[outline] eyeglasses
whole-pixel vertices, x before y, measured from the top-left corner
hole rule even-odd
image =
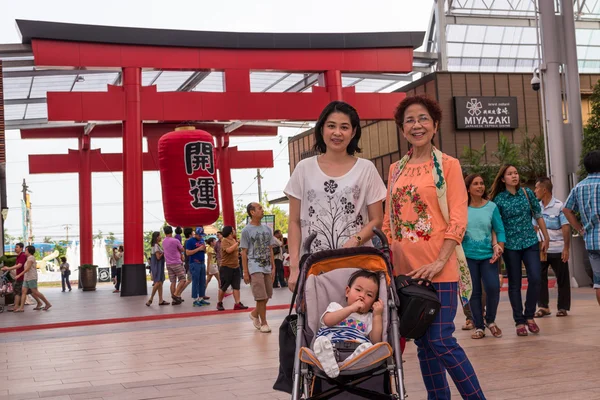
[[[421,125],[426,125],[432,122],[432,119],[429,117],[424,115],[420,115],[416,121],[414,118],[410,118],[406,119],[403,123],[404,126],[411,127],[417,123],[417,122]]]

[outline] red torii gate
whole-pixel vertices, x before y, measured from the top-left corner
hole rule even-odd
[[[142,121],[155,121],[314,120],[329,101],[343,99],[358,109],[362,118],[372,120],[389,119],[404,93],[355,93],[354,87],[342,88],[342,72],[365,73],[407,73],[412,71],[413,48],[421,45],[423,32],[348,34],[290,34],[201,32],[92,26],[32,21],[17,21],[24,43],[31,43],[35,66],[53,67],[121,69],[122,86],[109,86],[107,92],[47,92],[48,121],[123,121],[123,159],[125,242],[125,265],[141,265],[143,252],[142,149]],[[224,72],[225,91],[221,93],[193,92],[158,92],[155,86],[142,87],[142,68],[165,70],[219,70]],[[311,93],[255,93],[250,91],[250,73],[254,70],[321,73],[323,78]],[[228,133],[217,136],[220,162],[220,180],[222,184],[232,182],[229,174],[231,158]],[[88,175],[92,165],[88,139],[85,134],[80,140],[84,163],[78,167],[83,175]],[[233,224],[233,212],[225,220],[225,209],[234,209],[229,196],[223,196],[224,223]],[[221,185],[223,193],[228,185]]]
[[[102,153],[100,149],[91,150],[89,144],[90,138],[122,138],[121,124],[97,125],[93,131],[86,135],[84,126],[34,129],[21,129],[21,139],[78,138],[78,150],[69,149],[67,154],[43,155],[29,155],[29,174],[66,173],[78,173],[79,183],[80,256],[80,264],[91,264],[93,260],[92,239],[93,235],[92,212],[92,172],[123,172],[123,153]],[[162,124],[143,124],[143,134],[147,139],[148,151],[142,155],[143,171],[158,171],[158,141],[162,135],[175,129],[177,124]],[[273,156],[271,150],[249,151],[240,151],[235,147],[230,147],[228,152],[230,157],[229,169],[260,168],[273,168]],[[243,126],[232,132],[231,136],[241,137],[246,136],[277,136],[277,127]],[[196,124],[197,128],[209,132],[219,139],[225,134],[223,126],[212,124]],[[229,198],[233,204],[233,196],[230,185],[226,185],[223,196]],[[223,213],[229,218],[233,210],[224,209]],[[230,176],[230,172],[218,168],[222,175]],[[219,154],[224,149],[217,147],[217,164],[219,161]]]

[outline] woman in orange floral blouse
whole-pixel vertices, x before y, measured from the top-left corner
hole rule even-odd
[[[395,113],[395,121],[412,148],[402,159],[390,167],[386,205],[383,229],[391,243],[395,273],[430,280],[437,291],[442,307],[435,320],[424,336],[416,340],[423,379],[430,399],[450,399],[450,391],[445,372],[450,375],[462,397],[466,399],[486,399],[473,368],[464,351],[453,336],[455,318],[459,296],[464,303],[468,302],[471,290],[470,277],[461,244],[466,229],[468,213],[468,199],[459,160],[442,153],[433,146],[433,140],[437,132],[442,115],[440,107],[435,101],[423,96],[406,97],[398,106]]]

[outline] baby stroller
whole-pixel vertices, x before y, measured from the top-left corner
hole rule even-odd
[[[388,240],[381,231],[374,229],[382,244],[381,250],[370,247],[364,247],[330,250],[323,251],[303,257],[298,282],[298,294],[295,305],[298,316],[292,394],[292,400],[306,399],[310,400],[338,398],[342,399],[405,399],[400,342],[399,325],[397,312],[398,302],[389,256]],[[329,378],[323,370],[320,363],[311,348],[320,325],[320,318],[332,301],[344,304],[346,287],[350,275],[359,269],[365,269],[379,273],[380,277],[379,297],[384,304],[383,323],[383,340],[349,361],[340,363],[340,375],[336,378]],[[316,235],[312,234],[304,243],[305,253],[309,252],[310,246]]]
[[[7,306],[6,301],[6,297],[13,292],[12,284],[9,275],[10,271],[8,271],[1,275],[0,276],[0,313],[4,311]]]

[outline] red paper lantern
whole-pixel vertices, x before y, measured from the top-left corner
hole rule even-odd
[[[173,226],[199,226],[213,224],[219,217],[218,189],[217,184],[213,137],[207,132],[190,127],[183,127],[162,136],[158,143],[159,166],[162,190],[164,213],[167,223]]]

